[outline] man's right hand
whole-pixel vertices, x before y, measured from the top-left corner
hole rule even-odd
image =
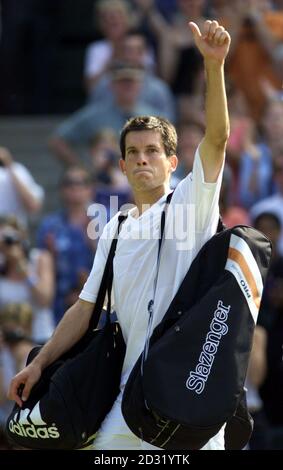
[[[30,394],[32,387],[37,383],[40,378],[42,371],[40,366],[34,362],[32,362],[16,375],[12,380],[10,384],[9,390],[7,395],[8,399],[13,400],[21,407],[22,407],[23,402],[27,400]],[[21,396],[19,395],[21,388],[22,390]]]

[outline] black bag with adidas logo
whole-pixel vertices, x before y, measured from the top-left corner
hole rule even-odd
[[[226,424],[225,433],[225,445],[227,449],[241,449],[248,441],[252,431],[252,422],[248,413],[245,401],[244,383],[252,344],[253,333],[258,313],[263,286],[266,277],[271,254],[271,243],[264,235],[250,227],[239,226],[219,232],[205,244],[196,257],[161,322],[155,329],[151,337],[147,356],[141,355],[130,375],[123,394],[122,411],[125,420],[131,431],[145,441],[160,448],[171,450],[181,450],[200,449]]]
[[[88,330],[81,340],[52,364],[43,370],[40,380],[34,386],[27,401],[23,405],[21,409],[16,403],[6,423],[6,431],[10,440],[14,443],[25,448],[38,449],[78,449],[88,446],[93,440],[103,420],[112,407],[119,392],[120,378],[125,352],[125,345],[119,323],[110,321],[110,303],[113,274],[113,262],[117,241],[117,233],[112,242],[101,283],[97,299]],[[102,329],[95,329],[99,320],[107,290],[108,296],[108,304],[106,316],[106,323]],[[40,347],[32,348],[26,363],[29,363],[38,354]],[[125,217],[119,216],[119,227]]]

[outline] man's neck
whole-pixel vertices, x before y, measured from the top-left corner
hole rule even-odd
[[[135,192],[134,190],[134,200],[137,207],[138,213],[138,215],[140,215],[144,212],[151,206],[157,202],[161,197],[168,193],[170,189],[169,185],[167,186],[162,186],[155,188],[154,189],[150,191],[140,192],[141,191]]]

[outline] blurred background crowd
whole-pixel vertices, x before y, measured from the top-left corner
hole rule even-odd
[[[0,0],[0,322],[0,448],[9,448],[2,429],[11,406],[5,397],[11,377],[24,365],[26,356],[33,344],[45,342],[68,307],[76,300],[91,268],[97,241],[88,236],[89,216],[87,209],[93,203],[104,204],[108,219],[113,213],[109,196],[118,196],[117,208],[133,199],[126,180],[119,170],[119,131],[128,117],[143,114],[160,115],[171,120],[177,126],[179,167],[172,181],[173,188],[191,169],[195,151],[204,133],[204,71],[201,57],[194,45],[187,23],[189,19],[200,25],[207,19],[216,19],[230,31],[232,42],[226,66],[227,89],[231,128],[220,203],[223,220],[228,227],[238,224],[254,225],[273,241],[273,257],[264,294],[247,377],[248,404],[256,426],[247,449],[283,449],[283,89],[283,0],[277,0],[48,0]]]

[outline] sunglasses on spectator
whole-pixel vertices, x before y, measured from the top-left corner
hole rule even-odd
[[[65,179],[62,184],[64,186],[70,186],[74,185],[79,186],[86,186],[90,184],[90,181],[88,179],[84,179],[68,178],[69,179]]]

